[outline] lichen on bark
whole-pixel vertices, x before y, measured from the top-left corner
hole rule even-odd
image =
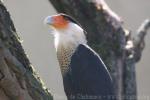
[[[33,68],[22,47],[21,44],[19,36],[18,36],[13,23],[10,17],[10,15],[9,13],[1,1],[0,2],[0,88],[0,100],[53,100],[53,98],[48,89],[46,89],[40,78],[33,69]]]

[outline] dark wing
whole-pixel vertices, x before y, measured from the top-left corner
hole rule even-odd
[[[66,94],[70,94],[75,96],[78,97],[74,100],[78,100],[80,97],[84,96],[89,97],[87,96],[92,96],[93,98],[93,100],[110,100],[110,96],[113,95],[113,91],[112,80],[108,71],[100,57],[91,49],[88,47],[84,45],[79,45],[79,46],[73,55],[71,59],[70,70],[66,76],[64,80],[65,90]],[[84,100],[88,99],[89,98],[84,98]]]

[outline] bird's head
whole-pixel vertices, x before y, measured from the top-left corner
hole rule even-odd
[[[63,42],[67,43],[65,42],[73,41],[77,43],[86,43],[86,39],[85,36],[84,31],[79,23],[73,18],[68,15],[61,13],[60,14],[49,16],[45,18],[44,23],[48,25],[50,28],[52,30],[56,30],[54,31],[56,32],[52,31],[52,35],[53,34],[55,35],[55,39],[56,41],[61,43],[62,42]]]
[[[65,19],[62,15],[56,15],[52,16],[48,16],[45,20],[46,24],[47,24],[57,29],[63,29],[67,27],[69,22],[69,21]]]
[[[54,28],[58,30],[62,30],[67,28],[71,22],[72,23],[79,25],[79,24],[75,19],[68,15],[61,13],[59,14],[46,17],[44,21],[45,23],[46,24],[53,27]]]

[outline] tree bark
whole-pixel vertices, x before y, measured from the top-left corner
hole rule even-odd
[[[147,31],[148,27],[150,27],[150,22],[148,19],[142,26],[135,37],[131,39],[131,32],[130,32],[122,27],[122,22],[118,16],[112,11],[110,9],[104,1],[105,0],[49,0],[53,5],[59,13],[65,13],[72,16],[78,20],[82,26],[87,32],[87,36],[88,44],[101,56],[110,72],[114,82],[114,87],[117,99],[120,100],[124,100],[122,99],[129,100],[135,100],[137,99],[136,94],[137,93],[136,86],[135,64],[136,62],[140,60],[142,51],[144,47],[144,37]]]
[[[39,77],[35,72],[26,55],[21,45],[21,43],[9,14],[9,13],[0,0],[0,100],[53,100],[52,96],[48,90],[49,89],[46,89]]]

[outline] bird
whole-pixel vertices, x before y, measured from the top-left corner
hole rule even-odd
[[[54,38],[54,44],[56,51],[57,57],[60,67],[61,72],[63,79],[64,90],[68,99],[69,100],[113,100],[112,97],[114,94],[113,83],[112,78],[106,66],[99,55],[87,44],[86,36],[87,32],[83,29],[79,22],[72,17],[68,15],[63,13],[59,13],[59,14],[48,16],[44,19],[44,23],[49,27],[51,34],[53,34]]]

